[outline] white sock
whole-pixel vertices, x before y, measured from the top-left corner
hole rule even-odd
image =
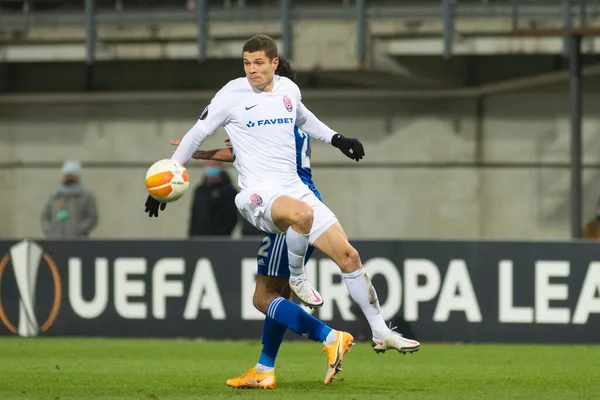
[[[368,276],[365,272],[363,266],[356,271],[349,273],[342,273],[346,285],[351,298],[359,305],[371,328],[374,339],[382,339],[388,334],[389,330],[381,313],[377,294]]]
[[[263,373],[267,373],[272,371],[275,369],[272,367],[268,367],[263,365],[259,363],[257,363],[255,367],[257,371],[258,372]]]
[[[299,234],[290,227],[286,233],[286,242],[288,250],[288,257],[290,268],[290,272],[291,278],[297,277],[305,274],[304,265],[304,260],[308,246],[309,234]]]
[[[336,339],[337,339],[337,331],[333,329],[332,329],[328,335],[323,343],[323,345],[328,346],[330,346],[334,344]]]

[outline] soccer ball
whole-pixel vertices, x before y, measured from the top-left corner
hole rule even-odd
[[[183,196],[189,187],[189,178],[188,173],[185,167],[177,161],[168,159],[164,159],[156,162],[149,168],[146,174],[146,187],[150,195],[155,199],[161,202],[174,202]]]

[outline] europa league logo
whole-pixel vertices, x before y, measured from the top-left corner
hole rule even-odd
[[[0,319],[11,332],[26,337],[36,336],[41,332],[48,330],[55,320],[59,310],[61,301],[61,282],[59,272],[52,258],[36,243],[25,240],[10,248],[10,253],[5,254],[0,261]],[[54,299],[52,303],[50,313],[46,320],[40,325],[36,317],[36,304],[35,299],[38,273],[40,266],[50,268],[54,289]],[[17,327],[6,315],[2,301],[2,277],[10,260],[12,265],[19,296],[19,309]]]

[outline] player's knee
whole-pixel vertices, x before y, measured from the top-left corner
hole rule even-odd
[[[260,312],[266,315],[269,304],[268,297],[264,295],[264,293],[255,292],[254,295],[253,300],[253,304],[256,309]]]
[[[283,298],[291,301],[292,299],[292,292],[291,288],[289,285],[289,284],[284,286],[279,293],[282,298],[283,296]]]
[[[293,226],[297,229],[302,231],[298,233],[309,233],[313,223],[314,217],[314,213],[312,207],[305,203],[301,203],[293,212],[293,216],[292,218],[294,222]]]
[[[348,273],[353,272],[359,269],[361,265],[360,256],[357,250],[348,244],[346,248],[344,249],[341,262],[340,261],[342,272]]]
[[[280,293],[275,290],[268,289],[263,291],[255,291],[253,299],[253,304],[256,309],[262,313],[266,315],[268,310],[268,308],[272,301],[279,297],[280,297]]]

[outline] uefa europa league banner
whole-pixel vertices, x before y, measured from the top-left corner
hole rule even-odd
[[[156,241],[0,241],[0,335],[38,336],[179,337],[218,339],[259,339],[263,317],[252,305],[257,251],[270,252],[269,243],[260,244],[257,240]],[[382,315],[403,333],[420,341],[499,342],[563,342],[600,343],[600,253],[597,243],[553,243],[417,241],[358,241],[353,243],[360,252],[364,265],[378,291]],[[360,339],[369,339],[369,329],[357,306],[350,299],[337,267],[317,251],[307,265],[308,274],[324,298],[324,306],[313,313],[334,328],[348,330]]]

